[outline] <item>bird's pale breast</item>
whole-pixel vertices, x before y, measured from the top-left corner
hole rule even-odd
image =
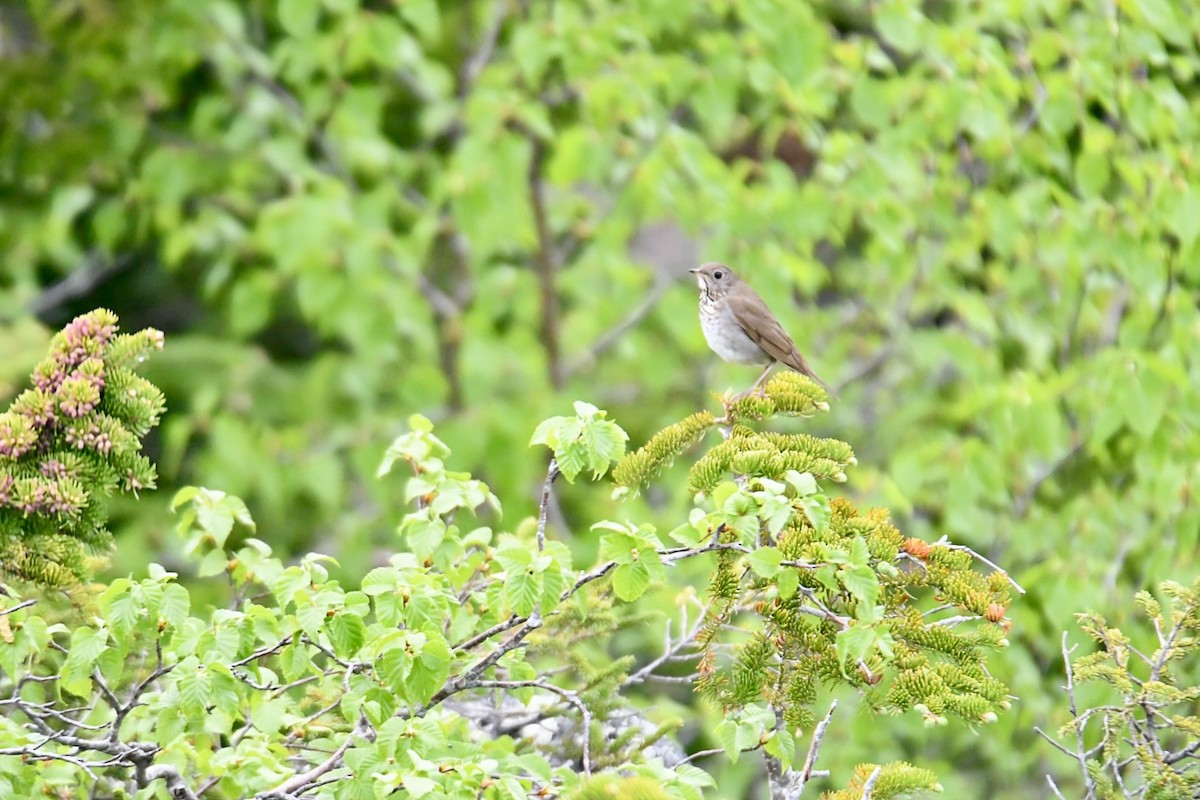
[[[700,302],[700,320],[703,332],[709,347],[721,358],[726,361],[744,364],[763,364],[771,360],[760,347],[745,334],[734,318],[727,304],[723,302]]]

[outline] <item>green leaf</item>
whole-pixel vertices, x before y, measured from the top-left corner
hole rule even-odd
[[[842,583],[851,594],[862,604],[868,607],[874,607],[878,597],[880,589],[877,575],[869,566],[858,566],[843,570],[838,573]]]
[[[798,570],[793,568],[781,570],[776,579],[776,586],[780,599],[787,600],[794,596],[799,587],[799,575]]]
[[[895,48],[905,54],[912,53],[921,45],[921,29],[923,18],[917,7],[904,0],[886,0],[876,6],[874,16],[875,22],[881,35]]]
[[[197,576],[201,578],[210,577],[224,573],[227,569],[229,562],[229,558],[222,549],[214,549],[207,553],[197,568]]]
[[[310,674],[314,667],[311,656],[306,647],[293,642],[284,647],[280,653],[279,664],[285,679],[290,682],[305,677]]]
[[[759,548],[746,557],[753,572],[763,578],[772,578],[779,574],[781,570],[782,553],[776,547],[768,546]]]
[[[620,564],[630,563],[633,559],[633,553],[639,544],[636,537],[624,531],[605,534],[600,540],[599,559],[606,561],[610,560]]]
[[[430,556],[445,539],[447,528],[445,523],[440,517],[432,516],[432,512],[425,511],[412,513],[406,517],[400,528],[400,532],[404,535],[411,551],[420,559],[424,559]]]
[[[199,488],[194,486],[185,486],[177,491],[172,500],[169,507],[172,512],[177,511],[179,507],[191,501],[199,492]]]
[[[522,616],[528,616],[537,605],[542,593],[542,576],[531,567],[507,571],[504,586],[505,599],[515,613]]]
[[[839,662],[844,670],[847,664],[856,664],[859,660],[864,660],[869,656],[876,641],[876,632],[870,625],[852,624],[851,626],[838,632],[836,636],[835,645],[839,658]]]
[[[851,543],[851,547],[849,553],[849,563],[854,566],[868,566],[870,562],[870,553],[865,538],[861,536],[855,536]]]
[[[651,583],[650,572],[644,563],[640,562],[619,565],[613,572],[613,586],[615,594],[622,600],[626,602],[632,602],[638,599],[644,593]]]
[[[427,41],[434,39],[438,34],[440,27],[439,13],[436,0],[402,0],[398,4],[398,9],[402,17],[411,24],[422,40]]]
[[[594,480],[600,478],[611,464],[623,455],[628,437],[624,430],[611,421],[604,419],[606,413],[587,403],[575,402],[575,418],[560,416],[547,419],[538,425],[530,441],[530,445],[543,444],[553,449],[559,470],[570,483],[586,468],[592,472]]]
[[[366,636],[366,625],[361,616],[342,610],[327,620],[326,627],[330,640],[338,656],[344,659],[350,659],[354,657],[365,642]]]
[[[798,496],[806,496],[815,494],[820,490],[813,475],[807,472],[801,473],[796,470],[788,470],[785,474],[785,481],[792,486]]]
[[[178,627],[186,620],[190,610],[190,595],[186,588],[176,583],[169,583],[163,589],[163,594],[159,609],[159,616],[171,626]]]
[[[785,769],[790,769],[795,762],[796,754],[796,743],[795,738],[787,729],[776,729],[764,745],[766,752],[778,758],[782,763]]]
[[[406,686],[406,696],[413,705],[422,705],[428,702],[444,685],[449,673],[452,656],[448,645],[438,633],[430,632],[412,666]]]
[[[378,662],[377,670],[380,678],[399,696],[404,696],[408,678],[413,666],[413,660],[403,647],[397,647],[383,653]]]
[[[303,38],[312,34],[316,29],[320,8],[318,0],[280,0],[277,7],[280,22],[285,31],[290,35]]]
[[[832,516],[832,511],[828,499],[825,495],[813,495],[800,499],[801,506],[814,529],[818,534],[823,533],[827,530]]]

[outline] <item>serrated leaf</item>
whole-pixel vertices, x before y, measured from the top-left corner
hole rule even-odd
[[[736,764],[742,750],[738,745],[738,723],[732,719],[727,718],[718,724],[714,732],[725,751],[731,763]]]
[[[636,562],[620,565],[614,570],[612,582],[614,593],[622,600],[626,602],[633,602],[642,596],[651,583],[650,573],[645,563],[641,562]]]
[[[801,498],[800,504],[812,526],[817,533],[823,533],[827,529],[831,519],[832,513],[828,498],[824,495],[817,494]]]
[[[431,633],[421,649],[420,653],[413,663],[406,686],[406,695],[413,705],[422,705],[428,702],[443,686],[449,674],[451,655],[448,645],[440,635]]]
[[[356,655],[366,639],[366,624],[360,616],[342,610],[327,620],[326,627],[327,633],[337,655],[344,659],[350,659]]]
[[[446,524],[440,517],[430,516],[424,512],[419,512],[409,515],[401,525],[401,531],[405,536],[410,550],[420,559],[424,559],[430,556],[444,540],[447,532]]]
[[[291,682],[307,676],[313,670],[313,664],[311,656],[306,647],[292,643],[284,647],[280,653],[279,662],[283,675],[287,681]]]
[[[790,768],[795,761],[796,751],[796,744],[794,736],[785,729],[776,729],[764,745],[766,752],[778,758],[786,769]]]
[[[403,697],[408,676],[413,666],[413,660],[402,647],[397,647],[383,653],[377,664],[377,670],[379,677],[397,694]]]
[[[159,608],[159,616],[170,625],[178,627],[186,620],[190,611],[190,596],[188,590],[182,585],[175,583],[169,583],[163,589],[163,593]]]
[[[780,573],[781,569],[782,554],[777,547],[769,546],[759,548],[747,556],[747,560],[754,573],[764,578],[771,578]]]
[[[840,580],[845,587],[860,603],[869,607],[873,607],[877,601],[880,589],[877,574],[868,566],[857,566],[848,569],[844,569],[839,572]]]
[[[533,610],[541,597],[542,591],[542,576],[531,568],[507,571],[504,586],[505,600],[516,614],[527,617]]]
[[[867,658],[871,652],[876,640],[876,632],[870,626],[858,624],[842,630],[837,633],[835,646],[843,671],[848,664],[854,664]]]

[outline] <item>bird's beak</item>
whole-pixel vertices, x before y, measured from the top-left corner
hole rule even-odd
[[[694,269],[689,269],[688,272],[693,274],[698,273],[699,270],[696,268],[692,268]]]

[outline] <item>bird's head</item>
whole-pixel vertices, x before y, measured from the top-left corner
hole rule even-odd
[[[723,296],[741,280],[734,271],[726,265],[716,262],[709,262],[688,271],[696,275],[701,292],[713,300]]]

